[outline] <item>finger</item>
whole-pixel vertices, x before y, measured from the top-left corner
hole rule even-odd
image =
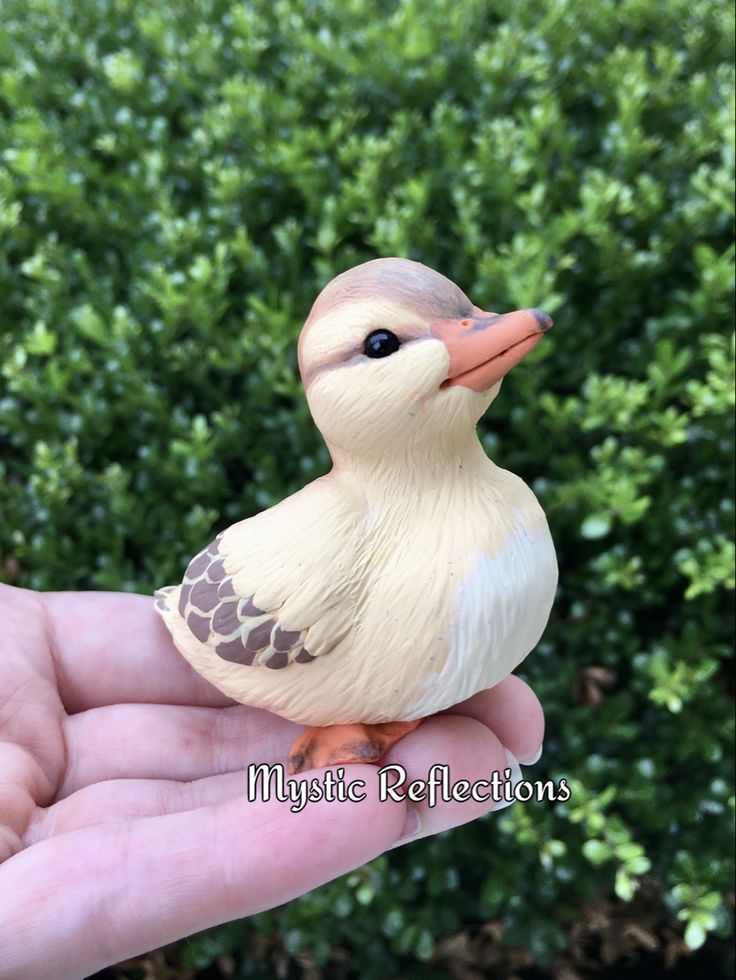
[[[472,718],[456,716],[434,716],[423,721],[419,728],[396,743],[381,763],[385,779],[398,780],[400,773],[393,775],[386,767],[398,764],[405,773],[405,788],[416,781],[424,784],[425,798],[414,803],[421,824],[417,837],[428,836],[460,825],[482,816],[499,805],[495,799],[452,799],[452,787],[466,781],[470,784],[479,784],[483,780],[490,781],[494,772],[499,772],[499,788],[506,782],[505,771],[510,765],[505,749],[496,735],[481,722]],[[429,789],[432,767],[440,765],[446,774],[446,783],[438,785],[435,793]],[[479,796],[491,795],[491,787],[479,786]]]
[[[191,780],[214,774],[241,769],[250,762],[283,760],[300,729],[295,725],[261,710],[240,706],[224,708],[202,708],[159,705],[124,704],[89,710],[69,717],[64,724],[67,759],[65,778],[55,798],[60,799],[87,785],[106,780],[132,778]],[[481,693],[452,709],[452,713],[474,718],[493,730],[501,741],[516,756],[524,759],[536,752],[541,742],[544,721],[541,706],[530,688],[517,677],[509,677],[495,688]]]
[[[211,926],[277,906],[367,862],[396,842],[405,819],[405,805],[378,800],[377,773],[372,766],[346,766],[346,781],[363,780],[366,799],[355,803],[312,802],[296,814],[288,801],[249,802],[243,798],[196,810],[78,831],[46,840],[9,859],[0,869],[0,918],[7,927],[3,966],[17,980],[34,977],[77,978]]]
[[[148,706],[128,705],[86,712],[71,719],[68,727],[77,733],[67,737],[70,776],[56,804],[37,811],[25,834],[25,846],[50,836],[114,820],[172,813],[225,801],[243,792],[247,778],[245,767],[252,762],[282,763],[299,727],[283,721],[283,731],[266,723],[273,717],[238,706],[224,709],[201,709],[164,706],[159,710]],[[445,760],[454,780],[464,778],[450,754],[458,734],[443,722],[441,756],[431,757],[436,747],[431,726],[423,722],[422,738],[405,744],[410,762],[411,779],[425,777],[434,761]],[[513,677],[513,682],[466,703],[487,728],[488,710],[497,703],[513,723],[513,706],[522,707],[535,697],[526,684]],[[486,770],[486,752],[490,749],[489,758],[506,761],[496,742],[508,738],[512,751],[519,743],[511,723],[499,725],[494,742],[477,741],[477,727],[459,733],[462,759],[470,759],[476,749]],[[101,734],[84,733],[82,722],[96,718]],[[82,764],[76,760],[76,739],[89,745]],[[489,807],[481,806],[476,813],[465,807],[461,812],[467,820],[486,812]],[[156,729],[156,756],[152,755],[150,731]],[[194,772],[222,771],[221,775],[195,777]],[[172,767],[180,770],[176,776],[156,778],[161,772],[172,773]],[[383,766],[397,759],[395,753],[383,760]],[[434,824],[430,822],[424,830],[432,834]],[[129,739],[120,753],[120,739]],[[129,778],[132,771],[145,778]],[[504,714],[492,714],[494,723]],[[259,715],[266,725],[256,726]],[[397,756],[406,760],[406,752]],[[498,697],[505,690],[508,696]]]
[[[67,763],[64,779],[55,799],[61,799],[88,785],[107,780],[138,778],[180,780],[198,779],[209,775],[242,769],[250,762],[283,761],[301,728],[267,712],[242,706],[223,708],[203,708],[160,705],[123,704],[94,709],[68,717],[64,723]],[[541,707],[531,689],[520,678],[510,677],[491,690],[483,692],[452,709],[452,713],[474,718],[493,730],[500,740],[515,756],[523,758],[536,751],[541,743],[544,722]]]
[[[251,762],[283,762],[300,727],[265,711],[241,705],[222,708],[205,708],[164,705],[122,704],[93,709],[68,717],[64,723],[67,763],[65,775],[55,799],[61,799],[88,785],[106,780],[125,778],[192,780],[211,775],[242,769]]]
[[[98,592],[94,593],[57,592],[40,594],[47,615],[61,698],[68,712],[76,712],[98,706],[125,702],[212,705],[233,703],[196,673],[177,651],[165,626],[155,611],[152,597],[131,594]]]
[[[477,719],[492,730],[504,746],[508,748],[522,764],[530,764],[538,758],[544,735],[544,714],[540,702],[526,682],[514,675],[510,675],[493,688],[479,693],[443,713]]]
[[[86,786],[45,809],[39,810],[26,831],[24,842],[26,846],[55,835],[111,821],[170,813],[211,805],[242,794],[247,783],[247,772],[240,770],[185,782],[161,779],[115,779]],[[432,765],[440,760],[446,765],[452,782],[465,778],[487,778],[489,772],[507,765],[507,759],[497,739],[487,740],[476,724],[458,727],[458,719],[442,719],[440,730],[426,722],[422,725],[421,738],[403,741],[402,752],[393,752],[382,761],[382,767],[397,763],[407,768],[407,780],[426,779]],[[487,812],[494,807],[490,804],[475,808],[462,806],[448,821],[447,814],[435,809],[434,820],[424,821],[423,836],[457,824],[457,814],[465,822]],[[457,761],[470,762],[472,771],[468,776]],[[395,784],[394,774],[386,773],[387,785]],[[276,755],[263,761],[278,762]],[[476,751],[479,759],[471,758]]]
[[[197,809],[242,796],[247,786],[247,772],[241,770],[186,782],[152,779],[115,779],[87,786],[46,808],[37,808],[23,836],[23,846],[27,847],[54,836],[98,825]]]

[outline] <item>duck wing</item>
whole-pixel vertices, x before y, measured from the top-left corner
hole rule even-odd
[[[352,625],[356,588],[354,555],[358,515],[333,484],[317,481],[265,512],[231,526],[191,559],[180,586],[161,589],[156,594],[156,608],[176,637],[181,638],[184,624],[192,639],[207,647],[222,661],[247,667],[256,666],[278,669],[309,662],[330,652],[344,637]]]

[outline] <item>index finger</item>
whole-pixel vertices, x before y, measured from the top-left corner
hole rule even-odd
[[[126,593],[98,592],[48,592],[39,595],[46,614],[52,653],[56,667],[60,696],[68,712],[73,713],[95,707],[119,703],[155,703],[215,706],[234,703],[196,672],[176,649],[167,629],[155,611],[152,597]]]

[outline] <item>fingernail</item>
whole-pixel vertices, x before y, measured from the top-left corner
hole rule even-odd
[[[418,810],[414,807],[408,807],[406,812],[404,824],[400,835],[396,842],[393,846],[397,846],[406,842],[419,835],[421,831],[421,819]]]
[[[543,743],[541,743],[536,753],[532,756],[523,758],[519,760],[522,765],[533,765],[537,763],[541,757],[543,749]]]
[[[513,791],[516,786],[523,778],[519,762],[513,754],[508,749],[504,747],[507,767],[510,771],[508,782],[510,784],[508,793],[504,793],[504,796],[510,796],[511,799],[503,799],[495,805],[492,812],[496,812],[510,806],[515,800],[513,796]]]

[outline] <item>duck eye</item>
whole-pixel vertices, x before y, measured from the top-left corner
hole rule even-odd
[[[390,331],[381,329],[371,332],[367,337],[364,344],[364,353],[367,357],[374,358],[381,358],[389,356],[398,350],[401,344],[397,336]]]

